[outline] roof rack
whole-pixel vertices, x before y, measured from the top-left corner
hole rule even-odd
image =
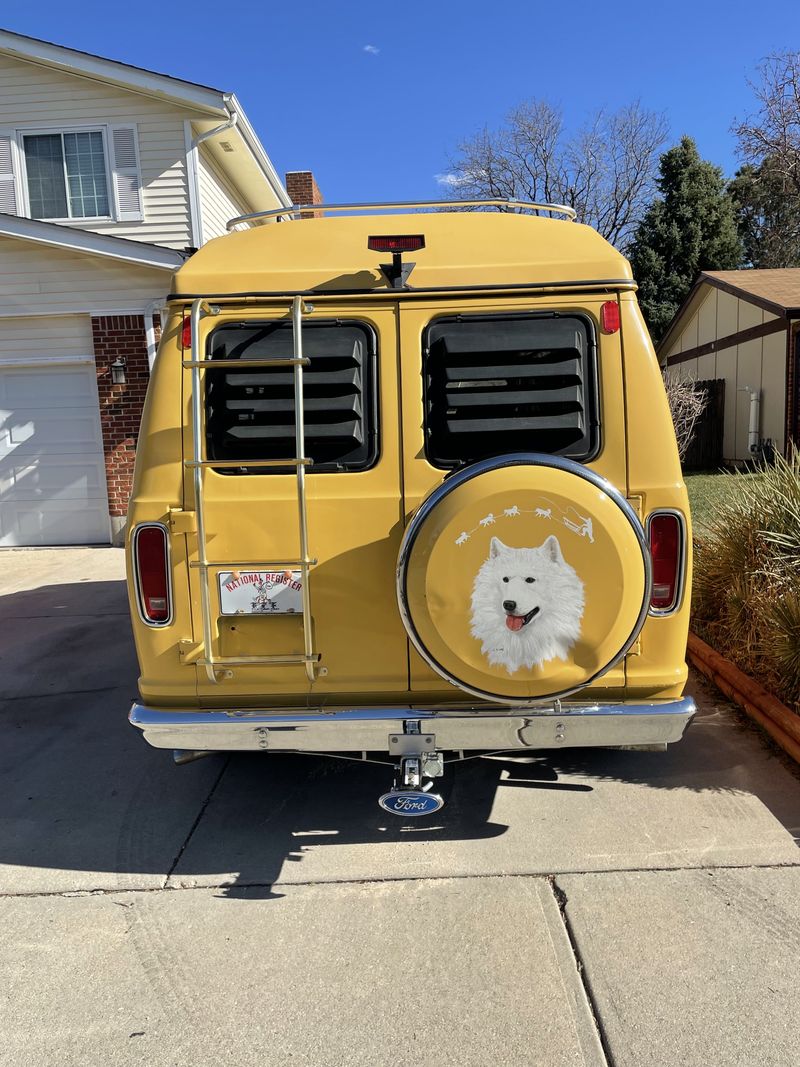
[[[496,207],[516,211],[545,212],[566,217],[569,221],[575,221],[577,215],[575,210],[568,206],[559,204],[530,202],[507,198],[491,198],[487,199],[447,200],[396,202],[325,204],[298,204],[238,216],[230,220],[227,224],[228,231],[243,223],[253,221],[263,222],[271,219],[286,218],[292,219],[310,212],[315,214],[332,212],[361,211],[378,213],[389,209],[396,210],[429,209],[452,210],[468,208]]]

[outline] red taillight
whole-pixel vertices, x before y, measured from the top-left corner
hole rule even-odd
[[[677,515],[670,513],[655,513],[649,519],[649,534],[653,581],[651,600],[651,608],[656,611],[665,611],[677,606],[682,558],[682,525]]]
[[[188,315],[183,319],[183,324],[181,338],[181,343],[183,348],[188,350],[191,349],[192,332],[191,327],[191,319]]]
[[[168,568],[167,535],[165,528],[156,524],[139,526],[134,535],[134,552],[139,603],[142,616],[146,622],[153,624],[165,624],[170,620],[171,610]]]
[[[615,301],[607,301],[602,304],[600,313],[601,327],[604,333],[612,334],[618,332],[620,328],[620,311],[619,304]]]
[[[419,250],[425,247],[425,235],[392,235],[388,236],[368,236],[368,248],[373,251],[399,253]]]

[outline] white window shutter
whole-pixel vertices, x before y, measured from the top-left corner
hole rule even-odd
[[[16,189],[14,170],[14,160],[13,137],[11,131],[0,130],[0,212],[13,215],[18,214]]]
[[[135,125],[112,125],[110,129],[112,164],[116,217],[118,221],[139,221],[143,220],[141,179],[139,161],[137,130]]]

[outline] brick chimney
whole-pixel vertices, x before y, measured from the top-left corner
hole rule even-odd
[[[311,171],[295,171],[285,173],[285,183],[287,191],[293,204],[323,204],[323,198]],[[303,212],[301,218],[322,217],[323,212]]]

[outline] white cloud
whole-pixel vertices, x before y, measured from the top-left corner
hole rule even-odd
[[[373,55],[377,55],[380,51],[378,47],[372,44],[367,44],[363,47],[363,51],[369,54]]]
[[[452,173],[443,173],[434,176],[437,183],[443,186],[454,187],[462,184],[467,180],[463,177]]]

